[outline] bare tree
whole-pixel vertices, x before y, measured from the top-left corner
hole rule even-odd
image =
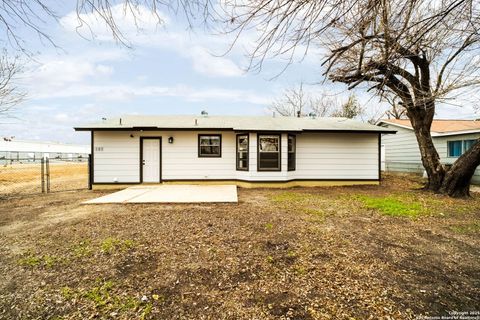
[[[272,104],[270,108],[273,111],[278,113],[283,116],[300,116],[304,115],[304,113],[310,106],[311,99],[306,94],[303,89],[303,83],[300,83],[297,89],[296,87],[286,89],[281,97],[275,100]]]
[[[229,10],[225,10],[231,23],[230,32],[240,33],[244,30],[258,30],[257,46],[251,53],[252,68],[261,66],[265,58],[276,55],[295,57],[298,51],[305,53],[313,46],[329,50],[324,64],[326,76],[333,81],[347,84],[349,89],[361,86],[381,97],[391,93],[400,99],[415,132],[421,153],[422,161],[428,175],[427,189],[455,196],[468,196],[470,181],[475,169],[480,163],[480,142],[476,143],[472,148],[457,160],[448,172],[442,164],[431,137],[430,130],[437,103],[463,95],[480,84],[480,60],[476,56],[479,51],[479,2],[472,0],[451,0],[439,2],[424,0],[408,0],[404,1],[382,0],[378,1],[364,0],[357,1],[331,0],[307,1],[231,0],[229,4]]]
[[[284,91],[283,95],[275,100],[270,108],[273,111],[278,113],[283,116],[288,116],[301,117],[313,114],[318,117],[341,117],[353,119],[365,116],[364,109],[360,104],[354,94],[351,94],[346,101],[342,103],[336,98],[323,92],[319,96],[315,96],[305,91],[302,82],[298,87],[289,88]]]
[[[398,97],[399,96],[384,95],[384,100],[390,105],[390,109],[385,112],[385,116],[386,115],[388,119],[408,119],[406,114],[406,110],[402,105],[402,103]]]
[[[480,84],[478,77],[479,65],[478,59],[472,59],[470,50],[478,50],[479,39],[475,22],[463,13],[465,6],[453,8],[449,17],[429,29],[420,28],[421,22],[430,15],[433,8],[426,2],[408,2],[400,4],[389,1],[380,1],[369,6],[353,8],[339,29],[346,38],[342,40],[334,39],[329,43],[331,53],[326,62],[327,70],[326,74],[334,81],[342,82],[353,88],[361,84],[366,84],[380,96],[393,93],[401,100],[414,129],[420,149],[423,164],[429,177],[427,189],[443,192],[453,196],[468,196],[470,180],[480,161],[480,144],[478,143],[456,162],[447,173],[441,162],[431,137],[430,130],[435,112],[436,103],[448,98],[448,95],[456,90],[475,86]],[[356,21],[357,26],[347,27],[347,21]],[[360,20],[353,15],[363,16]],[[448,3],[440,6],[454,4]]]
[[[17,86],[16,81],[18,77],[22,70],[21,64],[19,62],[18,58],[9,58],[5,50],[0,57],[0,117],[5,117],[9,115],[13,108],[24,100],[26,93],[22,89]]]
[[[311,103],[309,108],[312,113],[319,117],[325,117],[332,116],[332,113],[340,107],[340,104],[338,100],[335,96],[324,93],[320,93],[322,94],[318,97],[314,97],[310,99]]]
[[[320,96],[316,96],[304,90],[304,84],[300,82],[300,85],[285,89],[281,97],[274,100],[270,108],[273,111],[278,113],[283,116],[293,116],[297,117],[301,116],[305,116],[312,113],[319,117],[324,117],[333,116],[332,113],[341,108],[337,100],[323,92],[322,92]]]

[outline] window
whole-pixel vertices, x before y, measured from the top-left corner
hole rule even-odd
[[[456,140],[458,141],[448,141],[448,156],[451,157],[457,157],[461,156],[462,152],[462,141],[460,140]]]
[[[466,152],[468,150],[475,144],[476,140],[466,140],[462,141],[464,142],[464,147],[463,152]]]
[[[464,140],[448,141],[447,144],[448,153],[448,157],[459,157],[468,150],[475,144],[476,140],[470,139],[472,140]]]
[[[237,154],[236,159],[237,163],[236,168],[238,170],[244,171],[248,171],[249,159],[249,152],[248,148],[249,148],[248,134],[241,134],[237,135]]]
[[[258,135],[258,171],[281,171],[281,167],[280,152],[281,148],[280,143],[280,135]]]
[[[294,171],[296,168],[296,136],[292,135],[288,135],[288,171]]]
[[[199,135],[198,142],[199,140],[198,153],[198,157],[221,157],[221,135]]]

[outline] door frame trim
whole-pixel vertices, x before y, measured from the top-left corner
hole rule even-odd
[[[143,183],[143,141],[147,139],[154,139],[159,140],[159,180],[158,184],[162,182],[162,137],[160,136],[151,136],[147,137],[140,137],[140,155],[139,160],[140,158],[139,167],[139,172],[140,174],[139,179],[140,183]]]

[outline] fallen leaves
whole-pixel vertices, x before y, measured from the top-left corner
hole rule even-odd
[[[413,319],[418,315],[438,315],[447,310],[474,308],[478,303],[479,244],[477,222],[480,215],[480,200],[448,200],[413,189],[417,180],[389,176],[381,187],[314,188],[239,190],[239,205],[120,205],[80,206],[80,201],[91,196],[91,192],[59,193],[52,196],[12,199],[0,204],[3,226],[25,220],[29,222],[0,236],[0,244],[5,250],[0,253],[0,318],[106,318],[129,319],[170,318],[223,319]],[[432,212],[415,218],[384,216],[376,209],[367,209],[359,197],[413,199]],[[47,217],[66,216],[74,213],[75,219],[47,220]]]

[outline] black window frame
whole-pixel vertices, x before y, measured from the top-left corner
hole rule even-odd
[[[240,134],[236,134],[236,170],[239,171],[249,171],[249,152],[250,140],[249,133],[238,133]],[[246,168],[240,168],[239,165],[239,159],[240,161],[239,154],[239,137],[241,137],[242,136],[246,136],[247,138],[247,147],[246,154],[247,152],[246,164]]]
[[[257,171],[260,172],[264,171],[265,172],[278,172],[282,171],[282,165],[281,161],[282,155],[281,157],[282,152],[281,145],[281,141],[282,135],[277,133],[257,133]],[[260,138],[263,136],[277,136],[278,138],[279,145],[278,146],[278,168],[261,168],[260,163]]]
[[[221,158],[222,156],[222,135],[220,134],[198,134],[198,158]],[[201,147],[201,146],[200,142],[202,137],[213,137],[211,136],[218,137],[219,137],[220,144],[219,147],[219,154],[205,155],[200,153]]]
[[[295,171],[296,169],[296,135],[290,134],[288,134],[287,139],[287,170],[290,171]],[[291,152],[290,151],[288,147],[289,147],[290,142],[290,138],[294,139],[293,140],[293,151]],[[293,161],[291,161],[290,156],[292,153]]]

